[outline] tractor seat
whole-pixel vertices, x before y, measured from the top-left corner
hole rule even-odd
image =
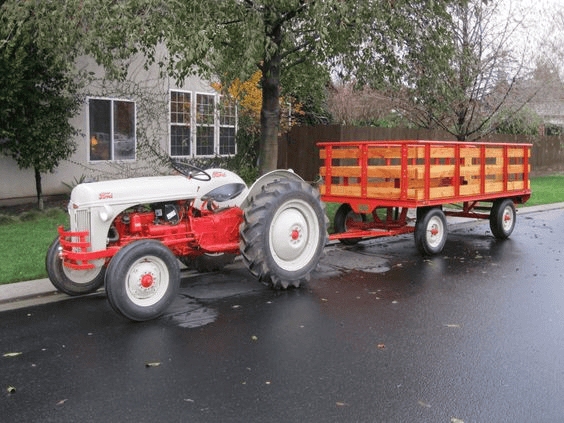
[[[223,202],[228,201],[238,196],[246,187],[246,185],[241,183],[230,183],[219,187],[212,190],[200,198],[203,201],[214,201],[219,203]]]

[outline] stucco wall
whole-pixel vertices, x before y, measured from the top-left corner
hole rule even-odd
[[[171,89],[178,89],[201,93],[216,93],[208,82],[194,76],[187,78],[179,87],[173,79],[159,75],[159,69],[155,66],[147,70],[144,69],[144,60],[141,56],[130,61],[128,79],[123,83],[116,83],[104,79],[104,70],[86,56],[77,61],[77,67],[94,72],[93,80],[84,90],[85,96],[109,98],[136,101],[136,132],[142,131],[143,135],[159,143],[164,151],[168,151],[169,123],[169,93]],[[110,179],[143,174],[158,173],[160,169],[154,169],[152,163],[142,160],[137,154],[137,160],[125,162],[102,162],[88,161],[88,104],[85,100],[79,114],[70,122],[83,133],[75,139],[77,149],[71,158],[62,162],[52,173],[42,175],[43,194],[47,196],[67,193],[68,189],[63,183],[72,184],[82,176],[99,179]],[[0,155],[0,206],[34,199],[36,195],[34,174],[33,169],[20,170],[14,160]],[[139,146],[139,135],[136,140]]]

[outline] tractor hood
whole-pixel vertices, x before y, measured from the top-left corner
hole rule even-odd
[[[121,209],[136,205],[187,199],[197,199],[215,189],[228,184],[244,184],[245,188],[235,200],[240,199],[239,204],[246,195],[246,185],[242,179],[232,172],[222,169],[210,169],[205,171],[212,177],[210,181],[203,181],[181,175],[148,177],[114,180],[80,184],[72,190],[69,208],[84,208],[100,206],[113,206]]]

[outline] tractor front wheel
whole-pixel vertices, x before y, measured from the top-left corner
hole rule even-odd
[[[106,290],[109,302],[113,309],[124,317],[134,321],[146,321],[160,316],[173,301],[178,291],[180,282],[180,274],[178,261],[170,249],[158,241],[154,240],[139,240],[125,246],[112,258],[106,273]]]
[[[308,281],[312,271],[316,268],[323,251],[327,237],[327,219],[318,192],[305,182],[296,180],[284,179],[267,184],[253,199],[248,207],[244,211],[244,221],[241,226],[241,253],[244,261],[251,273],[264,283],[272,287],[285,289],[290,286],[299,287],[301,283]]]
[[[51,282],[55,287],[59,291],[72,296],[84,295],[97,291],[104,283],[105,271],[105,267],[97,267],[92,269],[82,270],[75,270],[65,267],[61,258],[59,257],[60,247],[59,237],[57,236],[48,249],[45,261],[45,265],[48,276]]]

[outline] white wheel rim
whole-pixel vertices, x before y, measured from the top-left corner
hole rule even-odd
[[[93,281],[98,275],[102,271],[102,267],[96,267],[91,269],[81,270],[74,270],[67,267],[63,265],[62,267],[64,272],[65,276],[73,282],[77,284],[87,284]]]
[[[125,283],[125,287],[128,298],[137,306],[147,307],[155,304],[163,298],[168,288],[170,277],[167,265],[162,259],[154,256],[145,256],[134,262],[127,272]]]
[[[271,254],[274,260],[279,267],[287,271],[296,271],[301,269],[308,264],[315,254],[320,233],[317,216],[313,208],[306,201],[296,199],[286,203],[278,209],[272,220],[269,233],[269,246]]]
[[[502,227],[505,233],[511,230],[513,224],[514,216],[512,208],[508,205],[504,210],[502,216]]]
[[[431,248],[435,248],[439,246],[442,240],[444,232],[444,225],[442,220],[436,216],[432,216],[427,225],[426,236],[427,243]]]

